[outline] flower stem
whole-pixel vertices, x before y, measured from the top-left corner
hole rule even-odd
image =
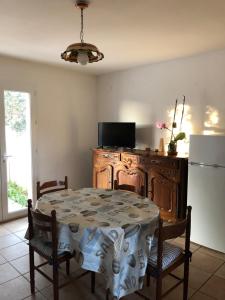
[[[173,136],[173,125],[175,122],[176,113],[177,107],[177,98],[175,102],[174,115],[172,125],[171,135],[170,142],[172,140]]]
[[[185,94],[183,97],[183,103],[182,112],[180,124],[180,132],[181,130],[182,124],[184,112],[185,98]]]

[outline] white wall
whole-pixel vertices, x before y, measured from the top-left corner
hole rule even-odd
[[[75,188],[91,185],[91,148],[96,144],[96,77],[78,73],[61,68],[4,57],[0,57],[0,88],[24,91],[31,91],[35,94],[32,98],[32,103],[34,110],[36,119],[35,134],[34,141],[37,145],[36,162],[37,169],[36,178],[41,180],[58,178],[61,179],[67,174],[69,178],[69,185]]]
[[[186,95],[186,100],[187,106],[185,115],[186,123],[183,129],[187,132],[197,133],[201,133],[205,130],[222,134],[225,134],[225,50],[182,59],[140,67],[121,72],[117,72],[105,75],[99,76],[97,82],[98,117],[98,121],[135,121],[137,126],[137,139],[139,147],[158,147],[158,144],[160,136],[166,137],[168,142],[168,135],[155,127],[156,120],[163,120],[168,122],[172,119],[168,116],[169,111],[173,109],[175,100],[177,96],[181,103],[182,95]]]
[[[186,116],[190,118],[193,133],[201,133],[205,128],[221,133],[225,133],[225,50],[206,54],[132,69],[100,76],[96,80],[94,76],[78,73],[61,68],[4,57],[0,57],[0,88],[35,92],[36,94],[32,99],[36,113],[37,124],[36,129],[37,155],[36,153],[37,171],[36,178],[41,180],[53,178],[62,178],[66,173],[69,177],[70,185],[75,188],[91,185],[91,148],[97,144],[96,121],[135,121],[137,125],[137,136],[138,146],[143,147],[149,146],[157,147],[160,136],[166,136],[165,132],[155,128],[155,121],[160,120],[170,121],[167,111],[172,110],[176,96],[181,100],[184,93],[190,109]],[[211,128],[207,128],[204,123],[209,117],[207,105],[211,107],[215,114],[210,114],[215,124],[209,124]],[[216,123],[217,117],[219,117],[218,125]],[[215,115],[217,110],[219,116]]]

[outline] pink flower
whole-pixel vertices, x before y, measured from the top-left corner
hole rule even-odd
[[[157,121],[156,123],[156,127],[160,129],[166,129],[167,127],[166,128],[166,123],[165,123],[161,121]]]

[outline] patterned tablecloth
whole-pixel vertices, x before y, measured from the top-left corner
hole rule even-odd
[[[68,190],[46,194],[37,202],[36,208],[45,214],[50,214],[51,210],[55,209],[57,213],[57,220],[59,223],[59,252],[76,250],[76,259],[82,268],[91,271],[103,273],[114,299],[118,299],[135,291],[142,288],[143,281],[147,264],[147,258],[150,252],[153,235],[158,222],[159,211],[156,205],[148,199],[131,192],[118,190],[108,190],[88,188],[84,188],[76,191]]]

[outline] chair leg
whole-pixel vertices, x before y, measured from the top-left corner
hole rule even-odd
[[[109,300],[109,297],[110,291],[111,290],[107,289],[106,294],[106,300]]]
[[[184,265],[184,275],[183,290],[183,300],[187,300],[188,298],[188,291],[189,275],[189,258],[186,258]]]
[[[70,273],[70,259],[67,259],[66,262],[66,273],[69,277]]]
[[[162,278],[160,277],[158,277],[156,281],[156,300],[161,300],[162,288]]]
[[[59,290],[58,275],[58,266],[57,262],[54,262],[53,260],[53,290],[54,300],[59,300]]]
[[[147,272],[146,279],[146,284],[148,288],[150,285],[150,276]]]
[[[29,247],[29,253],[30,269],[30,282],[31,294],[34,294],[35,292],[35,276],[34,261],[34,251],[32,247],[30,245]]]
[[[95,272],[91,272],[91,292],[94,293],[95,293]]]

